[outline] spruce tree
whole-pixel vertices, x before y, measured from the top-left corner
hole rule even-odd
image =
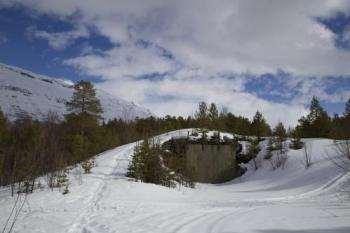
[[[310,112],[306,117],[302,117],[299,121],[299,125],[297,127],[298,131],[300,132],[302,137],[326,137],[330,136],[331,126],[331,121],[327,113],[320,104],[318,98],[314,96],[311,101],[310,108]]]
[[[92,84],[87,81],[79,81],[74,87],[75,90],[71,99],[66,105],[67,109],[70,113],[66,115],[65,120],[66,118],[65,124],[66,136],[65,140],[67,148],[76,160],[77,161],[83,160],[97,153],[101,152],[104,147],[103,130],[99,123],[99,121],[102,111],[101,105],[99,100],[96,96],[96,92]]]
[[[160,159],[161,154],[161,150],[160,146],[149,141],[149,139],[145,139],[141,144],[135,147],[134,152],[133,158],[128,168],[127,176],[140,180],[146,183],[163,184],[165,183],[167,179],[166,175],[166,171],[162,165],[161,158]]]
[[[282,151],[283,147],[283,143],[286,139],[287,135],[286,130],[284,126],[280,121],[276,126],[273,131],[273,135],[275,136],[276,142],[277,143],[276,148],[277,149],[281,151]]]
[[[287,136],[287,133],[285,128],[282,122],[279,122],[276,126],[273,131],[273,134],[276,138],[277,137],[278,140],[282,142],[283,140],[284,142]]]
[[[300,137],[299,135],[299,131],[296,129],[292,131],[291,136],[292,137],[291,141],[290,148],[296,150],[301,149],[303,146],[303,142],[302,142]]]
[[[318,98],[315,96],[314,95],[311,101],[310,108],[310,112],[308,116],[309,121],[312,122],[316,120],[321,117],[324,113],[324,111],[319,102]]]
[[[266,122],[266,121],[263,116],[258,110],[253,118],[252,125],[251,123],[252,131],[253,135],[258,137],[258,139],[259,141],[261,137],[268,134],[270,130],[269,126]]]
[[[310,114],[308,115],[308,119],[311,125],[310,131],[311,129],[310,135],[314,137],[327,137],[329,136],[331,124],[330,119],[327,113],[320,104],[316,96],[315,98],[315,95],[312,99],[310,107]]]

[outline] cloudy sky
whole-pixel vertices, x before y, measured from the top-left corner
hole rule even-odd
[[[330,0],[309,1],[231,0],[165,0],[161,1],[153,0],[56,0],[0,0],[0,62],[22,67],[38,73],[72,80],[87,79],[111,93],[149,108],[158,115],[191,115],[199,101],[215,102],[222,107],[226,107],[235,114],[250,117],[258,110],[262,111],[271,124],[281,121],[289,125],[294,125],[299,117],[307,113],[308,103],[313,95],[318,96],[330,114],[342,113],[345,101],[350,97],[350,1]]]

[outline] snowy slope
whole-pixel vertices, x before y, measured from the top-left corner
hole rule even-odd
[[[73,92],[72,84],[65,80],[52,78],[40,75],[18,68],[5,65],[0,63],[0,108],[6,113],[10,119],[14,119],[23,114],[28,114],[34,118],[40,120],[44,119],[49,111],[57,112],[61,116],[66,113],[65,105],[64,103],[69,100]],[[137,117],[141,118],[148,117],[152,115],[150,111],[146,109],[107,93],[101,90],[97,90],[97,94],[104,111],[103,116],[105,120],[116,118],[121,118],[125,120],[130,120]]]
[[[119,232],[123,233],[134,232],[167,233],[184,232],[203,233],[236,233],[241,232],[268,233],[308,233],[325,232],[346,233],[350,232],[350,174],[337,169],[327,158],[326,153],[333,157],[331,148],[332,140],[310,139],[306,142],[312,147],[312,166],[306,170],[304,166],[302,150],[290,151],[285,169],[272,170],[269,162],[263,162],[256,172],[249,163],[247,174],[231,182],[216,185],[199,183],[195,189],[183,188],[171,189],[157,185],[134,182],[127,179],[125,174],[135,143],[125,145],[101,154],[96,158],[97,164],[90,175],[83,175],[83,183],[79,185],[77,179],[77,169],[71,172],[71,185],[69,194],[63,195],[57,191],[39,190],[28,196],[28,204],[24,205],[23,211],[19,216],[14,232],[35,232],[106,233]],[[3,190],[0,199],[0,227],[4,224],[15,199],[7,196],[7,191]],[[160,141],[164,141],[173,136],[187,135],[187,129],[158,136]]]

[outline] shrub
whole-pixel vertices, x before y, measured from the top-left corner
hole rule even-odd
[[[256,158],[261,149],[260,148],[259,143],[259,139],[254,139],[252,140],[251,141],[248,149],[247,156],[248,158],[253,159],[255,171],[256,169],[257,171],[259,163],[258,162]]]
[[[95,163],[94,160],[90,159],[91,160],[87,160],[83,162],[82,162],[81,166],[84,170],[85,175],[86,174],[91,173],[91,169],[93,168]]]
[[[328,157],[337,167],[346,172],[349,172],[350,170],[350,140],[334,140],[333,149],[335,153],[336,156],[329,156],[327,152]]]
[[[286,162],[288,158],[287,149],[284,143],[280,142],[278,145],[276,152],[273,157],[269,160],[273,169],[274,170],[281,167],[283,169],[284,169]]]
[[[64,195],[69,193],[68,184],[66,184],[62,193]]]
[[[168,187],[175,187],[177,183],[184,186],[193,187],[194,185],[192,181],[190,176],[185,171],[182,157],[178,155],[172,154],[166,150],[162,149],[160,145],[152,142],[146,138],[141,144],[136,146],[134,150],[133,158],[128,168],[127,176],[146,183],[150,183],[159,184]]]
[[[291,142],[289,147],[292,149],[296,150],[301,149],[302,149],[304,144],[303,143],[297,132],[293,132],[292,135],[292,137]]]
[[[143,182],[148,183],[161,184],[166,186],[170,186],[172,185],[168,182],[170,178],[168,175],[166,170],[162,163],[161,154],[161,149],[159,145],[152,143],[147,139],[135,147],[134,152],[133,158],[128,168],[127,176],[134,178]]]

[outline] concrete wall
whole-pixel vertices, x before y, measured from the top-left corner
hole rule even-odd
[[[194,181],[206,183],[219,183],[231,180],[237,176],[237,164],[235,154],[235,146],[231,144],[227,145],[189,144],[188,143],[186,153],[186,161],[187,169],[192,173],[194,177]]]

